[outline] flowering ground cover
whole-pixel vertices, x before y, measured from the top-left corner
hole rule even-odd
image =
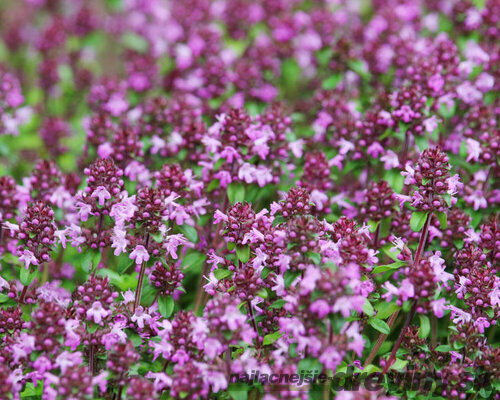
[[[0,15],[0,399],[222,399],[500,399],[500,350],[497,320],[500,315],[500,167],[500,0],[1,0]]]

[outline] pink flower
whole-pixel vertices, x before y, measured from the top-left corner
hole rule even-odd
[[[310,199],[312,203],[314,203],[316,207],[319,211],[323,210],[324,206],[324,204],[328,204],[328,196],[323,192],[316,189],[315,189],[311,192],[310,197]]]
[[[62,353],[58,355],[55,361],[56,365],[60,368],[62,373],[64,374],[67,369],[68,368],[76,365],[80,365],[83,362],[82,353],[78,351],[72,353],[67,351],[63,351]]]
[[[468,313],[452,305],[449,305],[445,308],[451,310],[451,314],[453,322],[457,325],[461,325],[465,323],[470,321],[472,317],[471,314]]]
[[[222,222],[228,222],[228,218],[226,214],[222,213],[220,210],[216,210],[214,214],[214,223],[217,224],[221,223]]]
[[[405,279],[401,282],[399,290],[398,288],[398,293],[402,301],[406,301],[410,298],[414,297],[415,293],[414,292],[414,287],[412,283],[411,283],[409,279]]]
[[[306,142],[302,139],[300,139],[293,142],[288,143],[288,146],[293,155],[297,158],[301,158],[303,154],[303,147],[305,143]]]
[[[28,269],[30,265],[38,265],[38,261],[37,259],[32,252],[28,250],[24,250],[22,254],[19,258],[20,261],[25,263],[25,268]]]
[[[126,251],[127,245],[128,245],[130,240],[126,239],[126,233],[124,230],[118,229],[114,229],[113,234],[111,237],[112,241],[112,246],[110,247],[115,248],[114,255],[117,256]]]
[[[128,104],[127,102],[121,94],[115,93],[110,98],[108,102],[104,105],[104,109],[106,109],[112,116],[117,117],[122,114],[122,113],[128,109]]]
[[[380,154],[382,154],[384,153],[384,149],[379,142],[373,142],[367,149],[367,154],[371,155],[374,158],[378,158]]]
[[[245,324],[246,318],[235,305],[228,305],[225,310],[223,315],[220,317],[221,321],[226,322],[230,330],[235,331],[241,327]]]
[[[98,186],[93,192],[91,196],[92,197],[94,198],[98,198],[99,205],[102,206],[104,205],[105,201],[111,199],[111,195],[107,190],[106,188],[102,186]]]
[[[437,119],[435,115],[431,116],[433,117],[428,118],[422,122],[427,133],[432,133],[438,127],[438,123]]]
[[[359,331],[359,324],[355,320],[349,327],[345,332],[345,333],[350,340],[348,345],[348,349],[354,351],[360,358],[364,349],[365,341]]]
[[[342,361],[343,355],[339,353],[335,346],[329,346],[320,354],[319,360],[323,365],[327,369],[335,371],[338,366]]]
[[[156,342],[150,341],[150,345],[153,349],[153,361],[155,361],[160,355],[166,360],[168,360],[173,352],[174,349],[170,341],[163,337],[162,337],[160,342]]]
[[[216,292],[219,280],[216,278],[213,271],[211,271],[208,277],[204,276],[202,277],[205,278],[208,282],[203,287],[205,291],[209,294],[213,296]]]
[[[150,258],[149,254],[145,248],[141,245],[137,245],[134,250],[130,253],[130,259],[135,260],[136,264],[142,264],[142,262],[147,262]]]
[[[449,280],[454,280],[454,276],[452,274],[445,272],[446,265],[444,260],[440,257],[441,253],[438,251],[428,259],[433,269],[435,275],[438,282],[442,282],[445,283]]]
[[[313,265],[309,265],[306,270],[303,278],[300,282],[300,294],[304,296],[310,293],[316,289],[316,283],[321,277],[320,269]]]
[[[362,296],[343,296],[338,298],[335,303],[333,307],[333,312],[340,312],[345,319],[350,316],[352,311],[361,311],[364,304],[365,300]]]
[[[483,190],[477,189],[469,195],[465,196],[464,197],[467,203],[472,203],[473,205],[473,209],[476,211],[481,208],[487,208],[488,204],[486,199],[482,191]]]
[[[474,323],[474,325],[478,330],[480,333],[484,333],[484,329],[489,327],[490,325],[489,321],[484,317],[479,317]]]
[[[436,93],[440,91],[444,85],[445,82],[443,78],[440,74],[435,74],[429,79],[428,83],[428,87],[432,89]]]
[[[207,338],[204,343],[204,352],[206,356],[210,359],[214,358],[221,353],[224,349],[223,345],[216,339],[214,338]]]
[[[481,145],[479,142],[471,138],[467,138],[466,141],[467,148],[467,152],[468,156],[467,155],[466,161],[468,162],[472,160],[477,162],[482,152]]]
[[[400,209],[402,212],[405,203],[411,201],[411,197],[409,196],[395,193],[394,196],[399,202],[400,204]]]
[[[134,302],[135,298],[135,296],[133,292],[130,289],[125,292],[122,292],[122,296],[124,300],[123,300],[125,304],[128,304]]]
[[[380,159],[384,164],[384,168],[385,170],[389,170],[393,168],[398,168],[400,165],[399,159],[397,154],[391,150],[387,150],[387,151]]]
[[[339,154],[344,155],[351,151],[355,149],[355,145],[351,142],[344,139],[341,139],[337,144],[339,147]]]
[[[142,306],[138,306],[134,314],[131,318],[132,321],[136,323],[139,328],[142,329],[145,327],[144,323],[150,321],[152,317],[147,313],[145,311],[143,307]]]
[[[96,387],[97,386],[98,387],[100,392],[103,393],[107,390],[108,379],[108,371],[102,371],[102,372],[92,378],[92,386]]]
[[[252,260],[252,264],[253,268],[257,270],[257,273],[260,273],[264,265],[266,265],[266,261],[268,257],[268,255],[263,252],[260,248],[256,248],[256,255],[254,259]]]
[[[98,146],[97,152],[98,156],[103,159],[108,158],[113,154],[114,150],[111,144],[107,142],[106,142]]]
[[[467,278],[463,276],[460,276],[459,279],[459,283],[460,284],[456,285],[455,293],[457,294],[457,297],[461,299],[464,298],[464,297],[467,292],[467,285],[470,284],[470,280]]]
[[[319,299],[315,301],[310,305],[310,311],[318,315],[319,318],[324,318],[330,311],[330,307],[328,303],[323,299]]]
[[[401,175],[405,177],[404,184],[409,185],[413,184],[416,182],[414,177],[415,171],[411,166],[410,162],[407,162],[405,166],[405,171],[401,172]]]
[[[102,306],[102,305],[99,301],[95,301],[92,305],[92,306],[86,313],[87,319],[92,320],[97,324],[101,324],[102,319],[107,317],[111,312],[109,310],[105,310]]]
[[[440,299],[431,301],[431,306],[435,316],[438,318],[442,318],[444,314],[446,300],[443,298]]]
[[[89,204],[81,202],[78,202],[75,204],[77,209],[79,210],[78,213],[81,220],[82,221],[84,222],[88,220],[88,217],[92,210],[92,208]]]
[[[187,239],[181,234],[176,234],[174,235],[170,235],[166,237],[165,242],[163,246],[173,259],[177,259],[178,258],[177,254],[177,250],[178,246],[185,245],[189,243]]]

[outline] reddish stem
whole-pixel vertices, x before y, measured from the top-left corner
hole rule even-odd
[[[380,348],[386,339],[388,335],[380,333],[375,344],[366,360],[365,361],[364,365],[367,366],[371,363],[377,354]],[[399,310],[393,313],[390,317],[387,323],[390,329],[393,326],[399,313]]]
[[[427,215],[424,225],[423,229],[422,229],[418,247],[416,253],[415,252],[414,264],[417,264],[419,261],[425,247],[426,242],[430,224],[432,218],[432,214],[429,212]]]
[[[25,285],[22,290],[19,301],[19,304],[23,304],[24,302],[25,297],[29,286],[27,285]]]
[[[396,358],[396,354],[402,342],[404,335],[412,320],[417,308],[417,301],[414,300],[410,311],[408,315],[404,325],[396,342],[393,348],[390,357],[383,369],[383,373],[385,375],[394,362]]]
[[[146,261],[143,261],[139,274],[138,281],[135,298],[134,303],[133,312],[134,314],[136,310],[140,303],[144,278],[146,266]],[[146,233],[145,240],[145,246],[146,250],[147,250],[149,242],[149,235],[150,234]]]

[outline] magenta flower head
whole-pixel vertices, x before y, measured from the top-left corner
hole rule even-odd
[[[163,222],[162,221],[166,215],[167,211],[164,198],[161,191],[159,189],[143,188],[138,191],[136,198],[136,209],[132,220],[136,225],[137,228],[141,230],[143,234],[148,233],[154,234],[158,231]]]
[[[27,268],[30,265],[38,265],[50,260],[49,254],[55,241],[55,235],[56,227],[54,223],[54,212],[45,202],[41,201],[28,204],[25,217],[19,227],[18,237],[22,243],[18,248],[18,254],[25,263]]]
[[[87,185],[82,196],[82,202],[91,208],[84,214],[88,217],[89,214],[94,215],[108,215],[112,207],[118,200],[123,187],[123,173],[114,163],[111,159],[99,159],[84,171],[87,176]]]
[[[365,220],[377,222],[389,217],[393,214],[395,202],[394,192],[387,182],[383,180],[379,182],[371,182],[366,192],[365,197],[366,200],[359,211],[365,216]]]
[[[237,202],[228,210],[224,227],[225,232],[224,235],[229,242],[239,245],[246,244],[246,237],[251,231],[254,226],[256,215],[252,208],[251,204],[247,203]]]
[[[36,165],[33,171],[30,181],[32,196],[35,199],[40,199],[45,201],[49,201],[57,187],[61,185],[62,177],[60,172],[56,165],[53,161],[39,161]]]
[[[271,213],[273,214],[280,211],[284,218],[289,218],[294,215],[305,215],[310,214],[312,208],[310,196],[307,189],[299,187],[293,187],[288,191],[283,199],[277,204],[275,203],[271,204]]]
[[[0,223],[10,220],[14,217],[19,203],[17,192],[16,183],[12,177],[8,176],[0,176]]]
[[[405,173],[407,178],[405,182],[414,184],[418,189],[413,192],[411,205],[422,211],[436,211],[443,212],[453,204],[457,200],[453,197],[463,185],[459,181],[457,176],[450,176],[450,166],[448,156],[438,147],[424,150],[417,161],[414,172],[410,168],[409,172]]]
[[[157,261],[154,266],[152,271],[150,275],[150,279],[151,283],[160,293],[162,295],[166,296],[173,295],[177,288],[179,288],[182,284],[182,279],[184,278],[184,274],[182,274],[175,264],[171,264],[166,266],[159,261]]]

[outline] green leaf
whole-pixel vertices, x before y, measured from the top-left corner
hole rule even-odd
[[[379,225],[380,223],[380,221],[370,221],[372,220],[368,221],[368,225],[369,231],[370,233],[374,233]]]
[[[96,332],[100,325],[92,323],[88,323],[86,328],[87,328],[88,333],[92,334]]]
[[[137,34],[129,32],[128,32],[123,35],[122,36],[123,45],[128,48],[135,50],[139,52],[144,53],[146,52],[149,46],[147,41],[141,36]]]
[[[395,251],[391,251],[394,247],[395,246],[391,243],[386,243],[381,249],[384,254],[395,262],[402,261],[398,259],[398,255],[400,254],[400,251],[397,249],[393,250]]]
[[[127,254],[126,256],[120,258],[118,263],[117,270],[117,271],[120,275],[125,273],[134,263],[134,261],[129,258]]]
[[[408,363],[408,361],[406,360],[396,359],[396,360],[390,368],[390,370],[399,370],[399,371],[403,369]]]
[[[263,346],[268,345],[273,343],[284,335],[284,334],[279,331],[273,332],[275,333],[265,335],[263,339]]]
[[[85,273],[90,273],[91,269],[95,267],[100,263],[101,259],[101,253],[98,251],[86,251],[83,256],[82,265],[82,267]]]
[[[181,265],[185,269],[191,268],[192,269],[200,269],[200,272],[202,267],[202,266],[206,258],[206,255],[201,253],[197,251],[193,251],[184,257]]]
[[[449,352],[453,350],[453,348],[449,345],[440,345],[435,348],[435,351],[444,352]]]
[[[419,331],[418,334],[419,338],[424,339],[428,337],[430,332],[430,323],[429,318],[425,315],[419,315],[420,323]]]
[[[340,82],[342,81],[343,75],[343,74],[338,73],[340,74],[335,74],[324,80],[322,84],[323,89],[327,90],[331,90],[337,87]]]
[[[390,270],[394,270],[398,269],[402,266],[406,265],[406,262],[400,260],[393,263],[385,265],[376,266],[372,271],[373,274],[375,274],[388,271]]]
[[[228,385],[227,391],[233,400],[247,400],[248,396],[248,391],[250,390],[250,386],[242,383],[238,384],[230,383],[232,384]]]
[[[286,301],[282,299],[279,299],[274,302],[267,308],[272,309],[281,309],[286,303]]]
[[[448,225],[447,220],[447,214],[444,212],[436,212],[436,217],[438,218],[440,225],[441,229],[446,229]]]
[[[227,194],[229,201],[233,204],[237,202],[243,202],[245,199],[245,189],[243,185],[241,183],[237,182],[232,182],[227,188]]]
[[[92,256],[93,256],[91,251],[86,251],[83,255],[81,264],[84,272],[87,273],[89,273],[91,269],[92,265]]]
[[[351,70],[355,72],[362,78],[366,80],[369,80],[371,75],[368,69],[366,62],[360,59],[356,59],[348,62],[348,65]]]
[[[375,313],[374,309],[369,300],[367,299],[366,299],[362,309],[364,314],[365,314],[370,317],[372,317]]]
[[[376,303],[375,308],[377,312],[377,317],[380,319],[385,319],[392,315],[395,312],[401,308],[396,304],[392,302],[381,301],[383,302]]]
[[[158,300],[158,308],[163,317],[168,318],[171,316],[174,309],[175,304],[173,299],[171,295],[166,297],[160,297]]]
[[[321,254],[312,252],[308,252],[306,255],[312,260],[314,264],[318,265],[320,264],[322,259]]]
[[[44,381],[38,380],[36,387],[33,382],[28,382],[25,387],[25,388],[21,393],[21,398],[23,399],[27,398],[25,399],[36,397],[41,397],[43,392]]]
[[[196,229],[192,226],[184,224],[185,225],[180,226],[179,229],[190,242],[194,243],[198,242],[198,234]]]
[[[9,300],[9,299],[8,295],[1,293],[0,294],[0,303],[3,303]]]
[[[427,217],[428,216],[428,212],[418,211],[414,211],[411,216],[410,225],[411,229],[415,232],[420,232],[424,225]]]
[[[212,272],[214,272],[214,276],[215,276],[217,280],[221,280],[231,276],[233,275],[233,271],[230,271],[226,269],[216,269]]]
[[[293,272],[289,270],[285,272],[284,277],[285,288],[289,288],[294,281],[296,280],[299,275],[300,277],[300,272]]]
[[[250,255],[250,248],[247,244],[246,246],[236,246],[236,251],[238,259],[243,263],[247,263],[249,261]]]
[[[309,357],[309,358],[302,359],[297,366],[297,373],[300,374],[304,374],[310,372],[315,373],[312,371],[317,371],[317,373],[321,372],[323,368],[323,367],[321,363],[318,359]]]
[[[272,224],[273,226],[274,227],[280,224],[285,222],[286,221],[284,217],[280,215],[275,217]]]
[[[206,191],[209,193],[216,189],[220,187],[220,183],[219,179],[213,179],[208,185]]]
[[[451,195],[448,193],[444,193],[442,196],[446,203],[448,207],[451,207],[452,206],[451,201]]]
[[[380,319],[376,318],[370,318],[369,320],[369,324],[376,330],[384,334],[388,335],[390,332],[390,328],[386,322]]]
[[[25,286],[29,286],[33,280],[36,275],[36,272],[31,272],[29,268],[28,269],[23,266],[21,267],[20,276],[20,282]]]

